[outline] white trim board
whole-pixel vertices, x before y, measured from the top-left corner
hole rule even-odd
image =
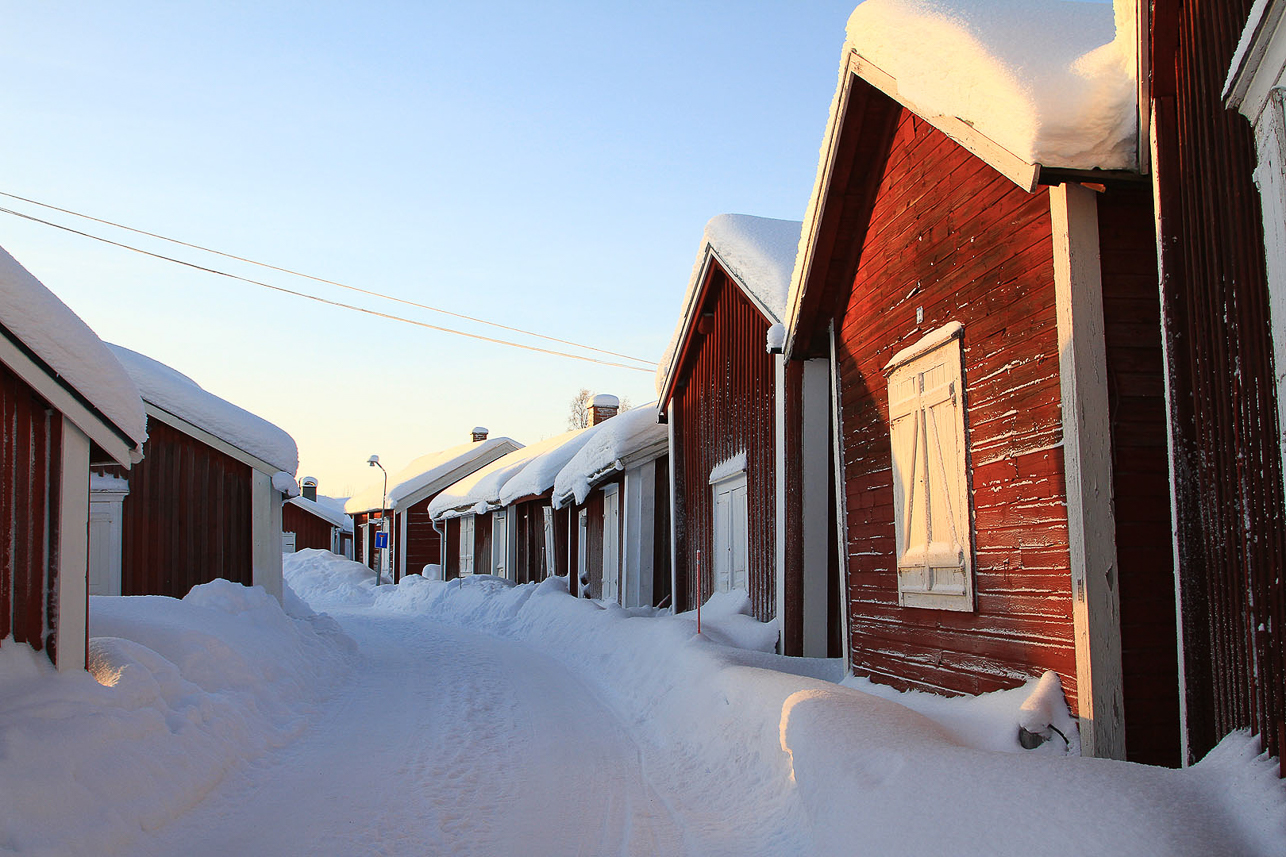
[[[86,664],[86,651],[88,627],[88,563],[90,438],[70,421],[63,421],[60,479],[58,554],[56,653],[58,672],[82,671]]]
[[[1074,183],[1050,188],[1057,317],[1073,617],[1082,748],[1086,755],[1125,759],[1124,707],[1115,523],[1112,501],[1112,470],[1108,388],[1096,193]]]

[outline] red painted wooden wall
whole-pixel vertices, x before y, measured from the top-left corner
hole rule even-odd
[[[854,670],[896,687],[976,693],[1011,687],[1047,668],[1059,672],[1070,702],[1076,700],[1076,667],[1072,631],[1050,211],[1047,191],[1027,194],[913,114],[901,110],[886,163],[872,165],[879,182],[864,249],[851,287],[842,296],[837,331],[847,523],[851,651]],[[968,446],[975,529],[976,613],[907,608],[898,606],[887,384],[882,368],[897,351],[953,320],[963,323]]]
[[[436,495],[431,495],[400,513],[398,531],[401,535],[400,516],[407,516],[407,529],[406,544],[398,546],[400,551],[406,551],[406,573],[411,574],[420,574],[425,564],[437,564],[441,563],[441,536],[434,527],[428,512],[428,505]]]
[[[282,531],[296,533],[296,550],[311,548],[328,550],[332,550],[332,532],[334,528],[331,523],[292,503],[284,503],[282,509]]]
[[[0,447],[0,640],[10,636],[46,653],[56,663],[54,647],[57,618],[58,547],[60,509],[62,416],[5,365],[0,363],[0,414],[3,443]]]
[[[127,472],[117,467],[95,468],[129,480],[130,489],[123,506],[122,594],[184,596],[193,586],[221,578],[248,585],[252,583],[251,467],[156,419],[150,419],[143,460]]]
[[[768,321],[719,267],[713,265],[708,290],[700,312],[713,313],[708,334],[693,332],[687,356],[678,371],[673,402],[675,497],[677,583],[676,604],[681,612],[696,606],[696,551],[702,551],[702,590],[707,598],[712,589],[713,502],[708,476],[716,465],[744,451],[747,457],[748,557],[748,582],[754,615],[765,622],[775,613],[775,566],[774,357],[765,351]]]

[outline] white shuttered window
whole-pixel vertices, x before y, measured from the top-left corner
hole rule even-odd
[[[951,325],[927,336],[889,363],[889,400],[899,601],[903,606],[965,611],[973,610],[972,554],[962,374],[961,326]]]
[[[473,574],[474,562],[474,545],[475,525],[474,516],[469,515],[460,518],[460,537],[459,558],[460,568],[459,573],[461,577]]]

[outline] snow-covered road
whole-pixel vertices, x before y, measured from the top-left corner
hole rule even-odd
[[[191,812],[138,845],[141,853],[159,855],[263,855],[504,854],[519,846],[523,854],[670,854],[684,852],[680,831],[666,803],[649,784],[631,734],[579,679],[556,661],[519,644],[424,619],[354,612],[332,614],[359,644],[361,655],[352,679],[323,705],[317,722],[301,740],[233,774]]]

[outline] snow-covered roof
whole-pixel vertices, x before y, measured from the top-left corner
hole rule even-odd
[[[535,457],[505,483],[499,495],[499,503],[506,506],[521,498],[539,495],[551,489],[559,472],[601,428],[620,416],[571,433],[565,442]]]
[[[933,124],[938,119],[956,120],[1026,162],[1050,167],[1128,170],[1137,168],[1138,123],[1137,38],[1135,0],[1116,0],[1115,4],[1040,0],[866,0],[855,8],[848,22],[842,76],[851,51],[894,81],[897,99]]]
[[[328,522],[333,526],[338,527],[346,531],[351,531],[353,527],[351,518],[331,505],[308,499],[299,494],[286,501]]]
[[[706,225],[682,304],[682,311],[671,340],[658,366],[656,388],[659,395],[664,395],[668,381],[676,368],[675,364],[698,309],[696,305],[709,263],[714,258],[760,310],[771,324],[785,321],[791,277],[799,245],[802,222],[735,214],[722,214],[711,219]]]
[[[257,459],[293,476],[298,467],[298,449],[292,437],[277,426],[203,389],[193,380],[163,363],[118,345],[107,344],[137,386],[144,401],[183,420]]]
[[[91,328],[8,253],[0,247],[0,323],[132,442],[137,450],[146,440],[146,417],[138,389],[121,365]]]
[[[560,508],[573,498],[581,504],[597,482],[604,476],[644,454],[662,452],[668,442],[668,428],[656,422],[656,405],[652,403],[620,414],[600,424],[598,430],[571,460],[561,470],[554,481],[553,498]]]
[[[581,430],[559,435],[510,453],[492,462],[446,488],[430,502],[428,510],[431,517],[435,519],[485,512],[499,507],[501,493],[506,483],[534,459],[564,444]]]
[[[423,499],[425,489],[433,490],[436,482],[439,489],[447,486],[479,468],[523,446],[506,436],[477,442],[469,442],[419,457],[389,477],[388,508],[399,509],[409,500],[413,504]],[[358,514],[382,508],[383,479],[379,479],[369,487],[350,498],[345,505],[345,511],[350,514]]]

